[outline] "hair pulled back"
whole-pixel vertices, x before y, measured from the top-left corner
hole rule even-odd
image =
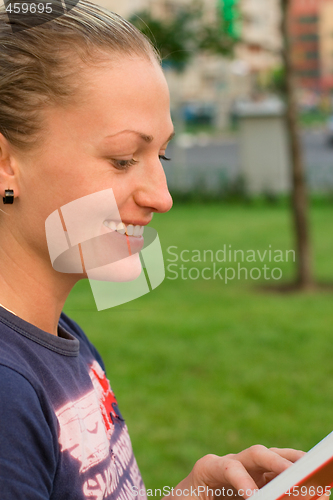
[[[60,14],[51,20],[46,14],[36,12],[39,25],[29,28],[22,13],[19,30],[15,31],[4,8],[0,8],[0,133],[15,147],[21,150],[28,150],[37,143],[43,127],[42,110],[49,105],[67,105],[74,102],[79,93],[80,81],[78,74],[80,67],[95,63],[107,55],[136,55],[152,60],[160,61],[159,55],[149,41],[138,29],[118,15],[85,0],[80,1],[66,0],[66,5],[72,7],[64,14],[61,0],[54,0],[52,4],[53,12]]]

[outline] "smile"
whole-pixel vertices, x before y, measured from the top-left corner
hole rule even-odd
[[[144,226],[130,224],[126,225],[124,223],[120,222],[121,223],[117,223],[114,221],[106,220],[103,222],[104,226],[108,227],[111,231],[115,231],[121,234],[125,234],[129,236],[140,237],[143,235],[144,230]]]

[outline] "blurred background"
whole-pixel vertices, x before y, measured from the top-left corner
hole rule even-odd
[[[287,3],[280,0],[207,0],[203,2],[188,0],[101,0],[97,2],[131,20],[150,37],[162,54],[165,73],[170,88],[172,112],[176,127],[177,137],[170,147],[173,161],[167,170],[170,188],[174,191],[204,190],[221,192],[233,189],[246,179],[245,189],[250,193],[287,193],[289,188],[288,159],[285,150],[283,133],[279,126],[283,111],[281,103],[284,63],[281,53],[283,46],[283,35],[281,30],[282,4]],[[332,92],[333,88],[333,2],[329,0],[290,0],[288,15],[291,48],[295,77],[297,106],[300,114],[301,138],[304,149],[306,175],[312,191],[333,189],[333,175],[330,146],[333,146]],[[276,148],[280,150],[279,158],[272,158],[271,137],[275,138]],[[247,157],[249,142],[261,152],[251,152],[252,158]],[[260,170],[261,163],[265,163],[265,178]],[[261,133],[266,130],[265,141]],[[251,165],[252,159],[257,166]]]
[[[332,318],[333,262],[332,249],[333,163],[333,0],[101,0],[98,3],[124,16],[151,38],[161,53],[171,96],[171,110],[176,132],[165,155],[172,160],[163,164],[175,205],[168,214],[155,215],[151,225],[158,230],[165,259],[166,279],[156,290],[128,304],[97,313],[88,282],[79,283],[67,301],[65,311],[80,323],[102,354],[112,386],[130,431],[134,449],[147,489],[175,485],[189,473],[195,461],[206,453],[227,454],[257,443],[308,450],[333,429],[333,322]]]

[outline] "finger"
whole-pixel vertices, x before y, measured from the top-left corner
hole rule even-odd
[[[212,488],[221,488],[222,486],[240,491],[240,495],[246,498],[252,495],[253,490],[257,489],[257,485],[240,461],[234,459],[235,455],[229,455],[222,457],[214,455],[208,455],[197,461],[193,469],[194,475],[201,480],[200,481]],[[244,496],[242,493],[244,490]],[[246,490],[248,494],[245,494]]]
[[[274,472],[268,472],[263,474],[264,479],[264,483],[263,485],[267,484],[269,482],[276,477],[277,477],[277,474]]]
[[[291,449],[287,448],[276,448],[274,447],[269,449],[290,461],[294,463],[307,453],[303,452],[305,451]]]
[[[261,445],[256,445],[241,452],[234,457],[239,460],[240,460],[247,470],[252,471],[258,471],[259,467],[263,472],[273,472],[279,474],[292,465],[292,462],[282,456],[274,451],[270,450],[265,447]]]
[[[249,474],[243,464],[237,460],[231,459],[233,458],[227,459],[223,457],[223,459],[217,463],[216,472],[218,477],[224,476],[224,481],[227,483],[237,491],[239,496],[241,496],[246,499],[250,497],[253,493],[253,491],[258,489],[258,487],[254,480]]]

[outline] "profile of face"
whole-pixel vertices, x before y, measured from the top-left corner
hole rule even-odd
[[[67,227],[71,219],[63,208],[60,217],[63,228],[71,237],[73,245],[88,239],[100,236],[101,247],[93,250],[101,255],[103,260],[109,249],[113,256],[91,274],[89,278],[116,281],[126,281],[136,279],[142,270],[138,251],[143,247],[143,227],[151,221],[154,212],[166,212],[171,208],[172,202],[161,161],[173,133],[173,129],[170,113],[168,88],[162,71],[157,62],[135,56],[128,55],[109,59],[102,64],[85,67],[80,83],[79,102],[65,107],[54,106],[45,110],[45,137],[40,147],[25,156],[17,156],[20,167],[20,179],[14,190],[19,198],[18,231],[25,245],[46,263],[50,261],[45,235],[45,220],[53,213],[64,207],[72,207],[81,200],[89,200],[81,212],[76,204],[76,226]],[[88,276],[84,267],[81,278]],[[38,196],[31,195],[38,190]]]

